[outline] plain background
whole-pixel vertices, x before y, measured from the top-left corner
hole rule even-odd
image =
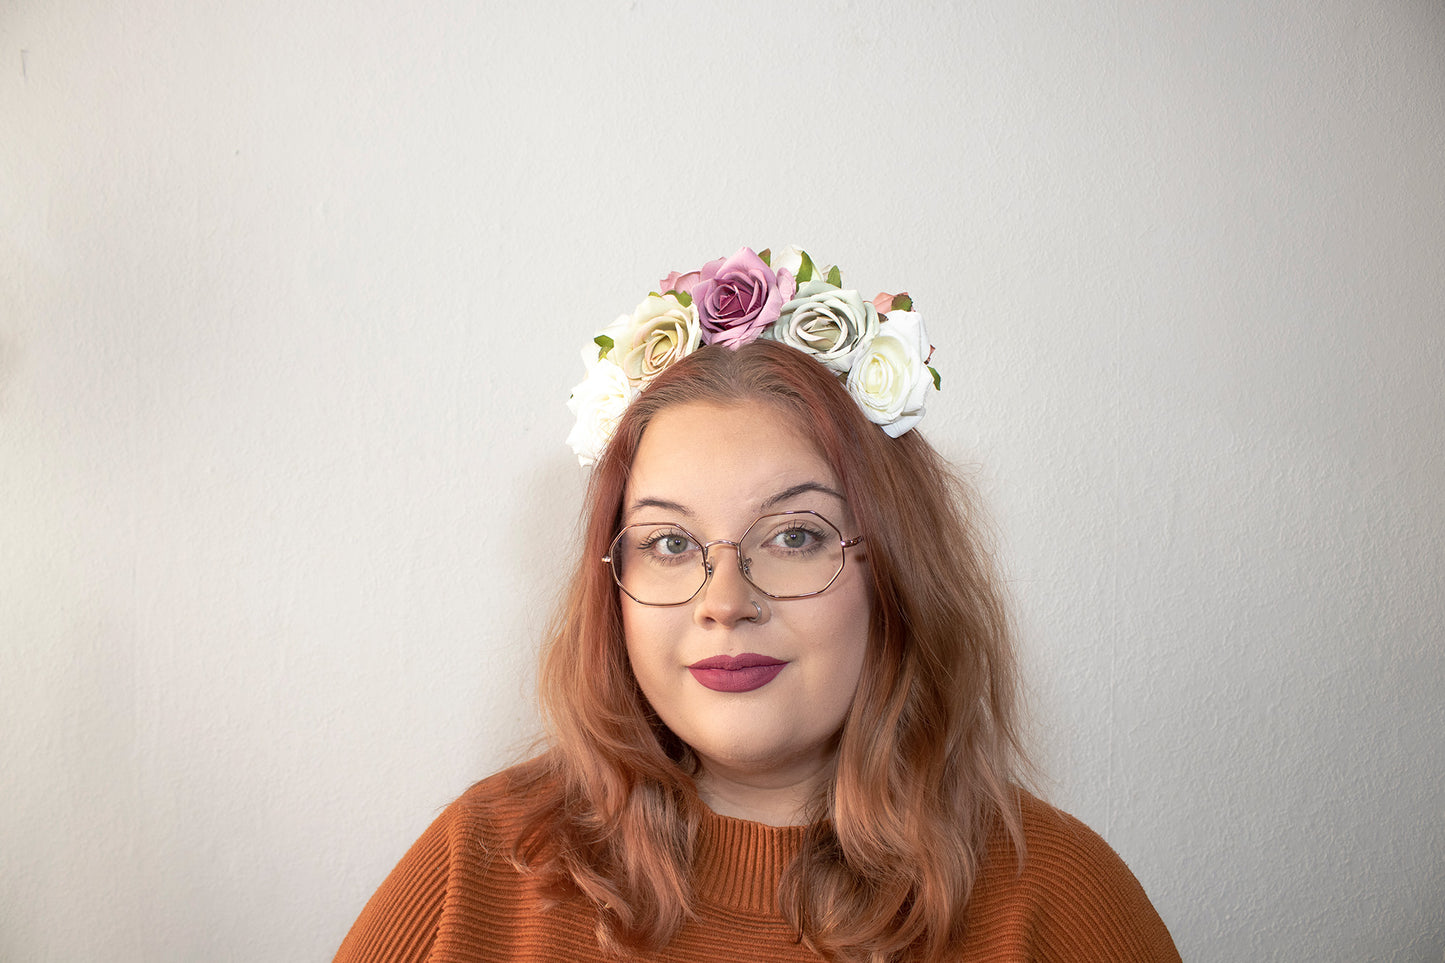
[[[583,475],[564,445],[581,346],[665,275],[738,249],[800,243],[865,294],[908,289],[927,319],[943,381],[922,430],[975,477],[994,513],[1015,598],[1045,792],[1102,832],[1142,879],[1188,960],[1439,961],[1445,948],[1445,399],[1445,5],[1423,0],[855,3],[186,1],[6,3],[0,15],[0,960],[327,960],[383,875],[447,800],[526,748],[535,647],[571,555]]]

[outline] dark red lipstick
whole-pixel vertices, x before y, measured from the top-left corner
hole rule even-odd
[[[786,661],[753,653],[743,653],[736,656],[720,655],[701,660],[687,667],[700,684],[709,689],[722,692],[748,692],[763,687],[774,679],[787,665]]]

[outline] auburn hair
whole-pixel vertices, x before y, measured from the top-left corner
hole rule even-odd
[[[1015,783],[1021,759],[1010,622],[991,548],[972,490],[915,430],[893,439],[866,418],[834,373],[798,350],[762,339],[737,349],[705,346],[665,370],[629,405],[591,477],[587,493],[580,561],[543,650],[538,686],[550,748],[515,772],[526,812],[511,855],[518,865],[547,879],[556,898],[579,894],[597,907],[599,942],[613,952],[664,946],[691,912],[690,861],[702,806],[692,782],[698,762],[649,706],[628,666],[618,591],[602,558],[616,533],[632,462],[651,419],[668,407],[695,402],[772,405],[815,442],[837,476],[868,550],[872,625],[859,686],[840,735],[833,780],[814,799],[808,841],[780,884],[780,909],[801,940],[827,958],[850,961],[939,960],[960,936],[989,835],[1002,825],[1022,859],[1023,841]]]

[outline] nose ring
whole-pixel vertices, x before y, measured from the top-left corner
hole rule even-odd
[[[744,620],[756,623],[760,618],[762,614],[760,604],[754,600],[750,603],[755,607],[755,615],[744,619]]]

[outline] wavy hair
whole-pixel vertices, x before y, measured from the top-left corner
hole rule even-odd
[[[812,438],[834,470],[868,548],[872,621],[860,684],[841,732],[833,780],[812,800],[812,824],[803,850],[781,879],[780,907],[799,939],[827,958],[852,961],[938,960],[959,937],[990,833],[1002,825],[1022,859],[1023,841],[1015,782],[1021,763],[1015,667],[1009,619],[988,536],[971,489],[915,430],[893,439],[867,420],[835,375],[796,349],[761,340],[735,350],[706,346],[662,372],[627,409],[587,488],[581,559],[544,647],[538,685],[551,748],[516,772],[526,810],[511,858],[522,868],[541,874],[558,900],[579,893],[597,908],[600,944],[613,952],[666,945],[691,909],[690,858],[702,806],[692,782],[697,760],[651,710],[628,665],[617,590],[602,559],[616,532],[633,457],[652,418],[668,407],[695,402],[774,405]]]

